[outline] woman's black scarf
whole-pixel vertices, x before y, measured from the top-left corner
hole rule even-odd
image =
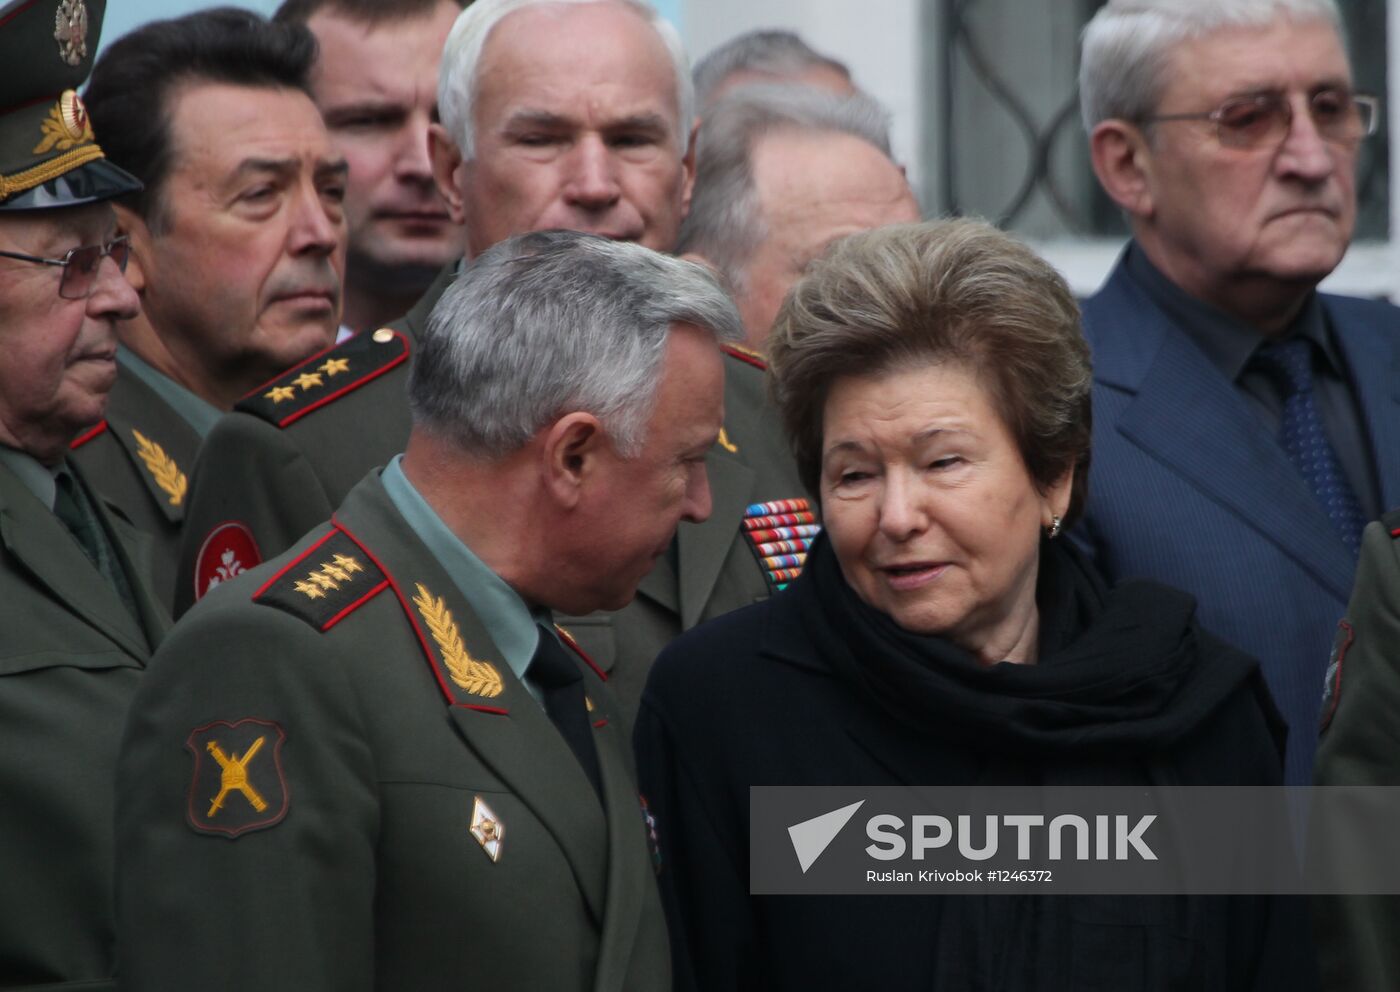
[[[1038,663],[982,665],[974,655],[943,638],[906,632],[884,613],[863,603],[844,579],[829,540],[822,534],[810,549],[803,574],[792,589],[819,652],[830,667],[894,718],[919,732],[976,743],[979,748],[1015,752],[1165,746],[1194,729],[1258,667],[1253,659],[1216,641],[1204,658],[1193,598],[1179,590],[1136,580],[1109,590],[1089,562],[1063,541],[1042,540],[1036,593],[1040,628]]]

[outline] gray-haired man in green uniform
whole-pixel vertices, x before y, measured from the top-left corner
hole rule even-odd
[[[218,587],[189,613],[159,652],[131,710],[118,777],[118,915],[123,979],[134,989],[345,991],[470,989],[653,990],[669,988],[669,959],[646,822],[629,768],[628,736],[605,678],[550,615],[624,607],[682,520],[703,521],[711,509],[704,461],[723,424],[723,342],[741,334],[736,308],[706,269],[632,244],[559,230],[509,238],[476,258],[434,307],[409,386],[414,422],[405,453],[365,476],[324,523],[285,554]]]
[[[130,697],[168,621],[148,589],[149,547],[127,522],[113,515],[65,455],[74,436],[101,419],[116,371],[114,323],[137,312],[137,297],[121,272],[127,256],[109,199],[141,188],[133,178],[106,161],[75,90],[89,71],[104,11],[102,0],[25,0],[0,3],[0,264],[0,729],[0,988],[101,990],[113,988],[112,845],[113,787],[119,734]]]

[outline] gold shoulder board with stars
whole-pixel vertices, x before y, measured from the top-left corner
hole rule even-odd
[[[296,557],[253,594],[253,602],[283,610],[325,632],[390,585],[388,578],[362,549],[341,530],[333,529],[323,538]]]
[[[235,405],[235,409],[252,414],[282,428],[364,385],[406,361],[410,352],[407,337],[387,327],[375,331],[357,334],[334,348],[314,356],[246,395]]]

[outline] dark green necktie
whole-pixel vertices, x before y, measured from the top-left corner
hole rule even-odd
[[[139,621],[139,615],[133,594],[123,569],[108,538],[104,532],[97,514],[87,495],[71,473],[64,467],[55,475],[56,487],[54,512],[76,540],[88,559],[118,595],[132,616]]]

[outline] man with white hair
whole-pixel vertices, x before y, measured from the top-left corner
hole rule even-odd
[[[442,123],[431,128],[431,152],[437,183],[454,221],[466,224],[468,261],[507,236],[552,228],[579,230],[639,243],[658,250],[671,250],[689,201],[694,168],[689,147],[693,97],[687,63],[675,30],[642,0],[479,0],[460,15],[449,34],[441,63],[438,102]],[[426,316],[456,272],[449,265],[405,318],[348,340],[333,350],[314,357],[251,393],[208,435],[191,481],[176,589],[176,613],[230,577],[285,549],[330,512],[363,475],[401,449],[411,424],[405,387]]]
[[[666,933],[654,876],[655,851],[629,769],[627,735],[604,677],[552,622],[551,610],[579,613],[625,606],[681,520],[702,521],[711,509],[704,462],[723,420],[723,343],[741,335],[734,305],[706,268],[631,244],[552,230],[509,239],[482,253],[441,296],[427,323],[409,386],[414,422],[405,453],[355,486],[331,518],[285,555],[228,584],[190,615],[154,660],[132,708],[118,773],[118,931],[123,979],[133,989],[444,990],[465,988],[655,990],[671,985]]]
[[[1288,729],[1285,781],[1295,785],[1309,782],[1331,634],[1346,607],[1362,525],[1400,500],[1400,311],[1384,303],[1319,294],[1315,286],[1338,265],[1352,237],[1356,211],[1355,168],[1359,145],[1377,126],[1378,101],[1355,91],[1336,6],[1329,0],[1109,0],[1084,31],[1080,97],[1096,175],[1129,220],[1133,238],[1105,286],[1084,306],[1084,326],[1094,352],[1094,453],[1088,510],[1076,536],[1110,578],[1148,576],[1194,593],[1203,624],[1258,657]]]

